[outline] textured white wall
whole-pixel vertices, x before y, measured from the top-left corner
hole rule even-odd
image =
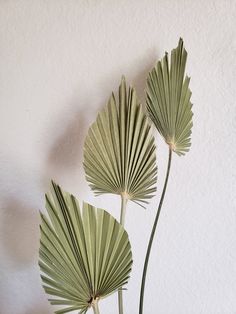
[[[121,75],[125,74],[129,82],[136,86],[139,94],[142,99],[146,75],[157,59],[176,45],[180,36],[184,38],[189,55],[187,71],[191,78],[192,100],[194,104],[194,125],[191,152],[184,157],[175,156],[168,191],[154,244],[148,276],[144,314],[236,314],[236,204],[235,200],[236,114],[236,2],[232,0],[205,1],[163,0],[118,0],[78,0],[22,1],[0,0],[0,181],[0,314],[48,314],[53,312],[41,287],[37,262],[39,239],[39,219],[38,210],[44,208],[44,193],[48,187],[49,179],[53,178],[65,188],[78,196],[119,216],[119,205],[116,197],[104,197],[94,198],[85,181],[82,166],[82,149],[84,137],[89,126],[105,103],[111,91],[117,89]],[[148,238],[155,213],[157,199],[153,199],[146,211],[130,204],[127,216],[127,225],[134,253],[134,265],[131,279],[125,294],[126,314],[138,314],[138,303],[142,266]],[[167,149],[162,140],[157,136],[159,173],[158,198],[161,190],[167,158]],[[101,314],[117,313],[116,295],[101,303]]]

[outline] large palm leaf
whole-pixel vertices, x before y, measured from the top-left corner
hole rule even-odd
[[[51,192],[46,195],[46,206],[50,219],[41,213],[41,222],[40,259],[39,263],[42,273],[41,277],[43,282],[46,293],[52,296],[50,299],[51,304],[60,305],[64,306],[62,310],[58,310],[56,313],[60,314],[75,310],[80,310],[80,313],[84,313],[100,299],[114,292],[127,283],[131,269],[132,259],[131,249],[127,234],[123,227],[108,213],[101,209],[97,209],[91,205],[84,203],[81,209],[79,204],[75,197],[65,192],[56,184],[52,182],[52,187]]]
[[[187,53],[183,46],[183,41],[181,38],[177,48],[172,50],[170,64],[169,63],[168,54],[166,53],[163,59],[159,61],[149,74],[147,81],[147,107],[151,118],[158,130],[172,150],[181,155],[188,151],[191,144],[190,140],[192,124],[192,105],[190,101],[191,93],[189,86],[190,77],[185,76],[185,68],[187,57]]]
[[[99,113],[97,118],[90,128],[85,141],[84,150],[84,166],[87,180],[95,194],[112,193],[126,196],[126,198],[139,203],[141,202],[146,203],[146,200],[152,197],[156,189],[153,185],[156,183],[156,175],[157,171],[156,162],[154,138],[151,133],[150,125],[146,116],[143,111],[141,106],[138,101],[135,90],[131,88],[127,91],[125,79],[123,77],[119,89],[119,99],[117,100],[113,93],[105,108]]]

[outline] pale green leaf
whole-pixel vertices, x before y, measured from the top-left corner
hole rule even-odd
[[[107,212],[101,209],[97,209],[91,205],[83,202],[82,209],[74,196],[64,191],[56,184],[52,181],[52,187],[51,192],[46,195],[46,206],[49,216],[49,220],[45,215],[41,214],[41,223],[40,227],[41,233],[39,257],[40,255],[39,265],[42,273],[41,277],[44,285],[45,292],[51,296],[49,300],[51,304],[64,306],[55,313],[61,314],[80,309],[80,313],[86,313],[93,301],[107,296],[115,292],[120,288],[127,283],[131,269],[132,261],[132,256],[130,244],[127,233],[121,225]]]
[[[187,53],[183,45],[183,41],[181,38],[177,48],[172,50],[170,61],[167,52],[161,61],[158,61],[156,65],[149,74],[147,81],[147,88],[146,92],[147,96],[147,107],[149,114],[157,129],[171,149],[179,155],[183,155],[188,152],[191,145],[192,119],[193,114],[191,109],[192,105],[190,101],[191,93],[189,86],[190,78],[185,75],[185,69],[187,57]]]
[[[89,129],[85,142],[84,149],[84,166],[87,180],[96,195],[110,193],[122,195],[123,194],[129,199],[139,203],[147,203],[147,200],[151,198],[156,190],[155,184],[157,179],[157,173],[155,149],[154,139],[149,122],[138,101],[136,93],[134,89],[130,87],[127,92],[125,79],[123,77],[119,89],[119,96],[117,101],[113,93],[105,107],[98,115],[96,120]]]

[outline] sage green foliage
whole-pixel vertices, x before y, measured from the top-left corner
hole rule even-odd
[[[113,93],[104,109],[99,112],[96,120],[89,129],[85,142],[84,149],[84,167],[87,181],[96,195],[107,193],[120,194],[126,194],[128,199],[139,203],[145,203],[153,196],[156,189],[154,185],[157,180],[157,173],[155,149],[154,139],[150,124],[138,100],[134,88],[129,87],[128,92],[125,80],[123,76],[119,89],[119,96],[117,100]]]
[[[172,50],[171,55],[170,67],[169,65],[168,54],[166,53],[164,58],[160,61],[158,61],[156,66],[149,74],[147,81],[147,107],[149,114],[157,129],[164,138],[169,147],[169,155],[165,180],[151,233],[145,258],[141,284],[139,310],[139,314],[143,314],[144,293],[145,289],[146,277],[151,250],[165,195],[169,178],[173,151],[179,155],[183,155],[188,151],[191,144],[190,140],[192,125],[192,118],[193,114],[191,109],[192,105],[190,101],[191,93],[189,87],[189,77],[184,76],[187,57],[187,53],[183,46],[183,41],[180,37],[179,43],[177,48]]]
[[[80,310],[80,313],[86,313],[89,308],[95,304],[97,309],[97,301],[111,294],[127,283],[131,269],[132,261],[132,254],[127,232],[109,213],[101,209],[97,209],[91,205],[83,203],[82,209],[74,196],[64,191],[56,184],[52,182],[51,192],[46,195],[46,207],[50,219],[41,213],[41,220],[40,259],[39,263],[42,273],[41,277],[43,282],[46,293],[53,297],[48,300],[55,305],[64,305],[63,309],[54,312],[60,314],[69,312],[75,310]]]
[[[150,123],[139,102],[134,88],[126,87],[125,78],[122,78],[117,98],[112,94],[106,106],[98,115],[96,120],[89,129],[84,146],[84,167],[87,181],[96,195],[107,193],[117,194],[121,196],[121,225],[107,212],[85,203],[81,207],[74,196],[64,191],[52,181],[51,193],[46,194],[46,207],[50,218],[41,213],[40,267],[45,291],[52,297],[48,300],[55,305],[61,305],[62,309],[54,313],[61,314],[76,310],[81,314],[86,312],[92,306],[94,313],[99,314],[98,301],[119,289],[119,314],[123,314],[123,301],[121,288],[128,282],[132,264],[132,254],[127,232],[123,229],[127,201],[131,200],[139,204],[146,203],[156,192],[157,171],[154,139]],[[143,314],[144,291],[149,259],[156,230],[167,187],[170,171],[173,151],[182,156],[189,150],[191,143],[192,115],[191,92],[189,88],[189,78],[185,74],[187,55],[181,38],[177,48],[172,50],[170,60],[167,53],[164,57],[151,71],[147,79],[146,98],[148,114],[159,132],[165,140],[169,147],[169,156],[164,185],[151,234],[145,259],[140,295],[139,314]]]
[[[161,61],[158,61],[156,65],[149,74],[147,81],[147,107],[149,114],[157,129],[171,149],[179,155],[183,155],[188,151],[191,144],[191,138],[192,118],[193,114],[191,109],[192,105],[190,101],[191,93],[189,86],[190,78],[185,75],[185,69],[187,57],[187,53],[183,45],[183,41],[181,38],[177,48],[172,50],[170,61],[167,52]]]

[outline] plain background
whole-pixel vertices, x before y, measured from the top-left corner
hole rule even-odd
[[[146,75],[158,59],[177,45],[179,37],[183,37],[188,54],[187,72],[191,77],[191,84],[194,119],[191,151],[184,157],[174,156],[170,181],[151,257],[146,286],[145,314],[236,314],[236,204],[235,200],[236,174],[235,168],[236,146],[236,2],[232,0],[205,1],[163,0],[153,1],[125,0],[34,0],[22,1],[0,0],[0,147],[0,314],[50,314],[56,309],[49,305],[42,288],[37,264],[39,241],[39,209],[44,211],[44,195],[52,178],[80,198],[110,211],[115,217],[119,217],[119,199],[111,196],[95,198],[87,186],[82,165],[83,142],[88,128],[108,98],[112,90],[116,91],[123,73],[128,82],[136,87],[141,100],[143,101]],[[132,204],[128,206],[126,227],[130,235],[134,257],[133,272],[125,294],[125,314],[137,314],[141,274],[146,247],[163,183],[168,151],[161,138],[157,135],[157,153],[159,173],[157,198],[153,199],[146,210]],[[117,298],[115,294],[101,302],[101,314],[117,314]]]

